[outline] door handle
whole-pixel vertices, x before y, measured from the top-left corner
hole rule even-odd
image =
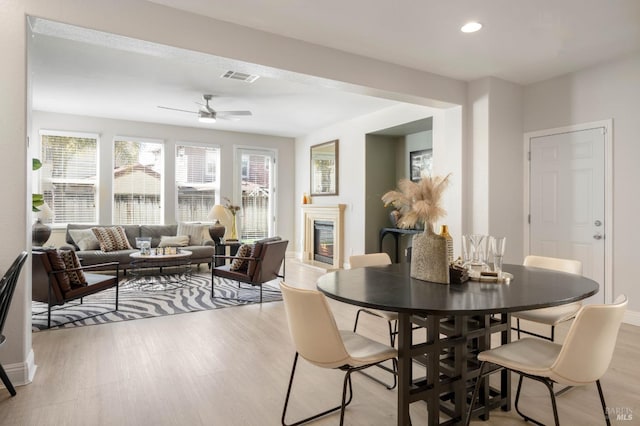
[[[598,233],[596,233],[593,237],[594,239],[599,240],[603,239],[605,237],[602,234]]]

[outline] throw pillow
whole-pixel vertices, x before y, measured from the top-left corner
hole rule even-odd
[[[47,255],[53,271],[62,271],[59,273],[54,274],[59,286],[60,290],[64,293],[71,290],[71,286],[69,278],[65,271],[66,267],[65,263],[59,251],[54,249],[52,250],[47,250]]]
[[[161,240],[158,247],[185,247],[189,245],[190,237],[187,235],[180,235],[176,236],[161,236]]]
[[[132,248],[129,243],[124,230],[121,226],[117,226],[113,227],[93,227],[91,229],[98,241],[102,251],[107,252],[119,250],[131,250]]]
[[[199,223],[188,223],[180,222],[178,226],[176,235],[188,235],[190,239],[189,244],[194,246],[203,244],[203,238],[205,229],[208,231],[208,225]]]
[[[81,266],[78,257],[74,251],[67,250],[63,250],[59,252],[67,270],[66,275],[68,276],[71,287],[75,288],[87,286],[86,278],[82,270],[76,270],[74,271],[70,269],[80,268]]]
[[[239,257],[235,259],[231,262],[230,270],[235,271],[246,270],[249,262],[248,259],[243,259],[250,256],[252,251],[252,246],[250,245],[244,244],[239,247],[237,252],[235,256]]]
[[[99,242],[94,234],[91,229],[77,229],[73,230],[69,230],[69,234],[73,240],[75,244],[81,251],[90,250],[99,250],[100,248]]]

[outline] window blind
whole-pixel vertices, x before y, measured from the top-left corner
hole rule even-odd
[[[41,137],[41,161],[43,165],[39,171],[40,175],[40,190],[43,194],[45,200],[54,213],[52,223],[96,223],[97,219],[96,200],[97,176],[97,135],[82,135],[71,133],[52,133],[42,132]]]

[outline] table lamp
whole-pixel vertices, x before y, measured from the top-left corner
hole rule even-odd
[[[41,206],[39,207],[40,211],[36,213],[37,218],[36,222],[32,225],[32,246],[43,246],[48,240],[51,234],[51,227],[41,222],[44,221],[50,220],[54,217],[54,213],[51,209],[46,202]]]
[[[226,228],[220,221],[220,219],[224,220],[228,218],[227,210],[224,206],[220,205],[214,205],[208,214],[207,218],[211,220],[215,220],[215,223],[209,227],[209,233],[212,239],[217,243],[219,243],[221,238],[223,238],[226,232]]]

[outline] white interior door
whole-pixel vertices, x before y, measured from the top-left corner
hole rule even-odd
[[[590,303],[605,303],[605,240],[608,226],[605,222],[605,127],[599,127],[590,129],[567,132],[544,136],[530,138],[530,247],[529,254],[580,260],[583,265],[583,275],[597,281],[600,285],[600,292],[586,301]]]

